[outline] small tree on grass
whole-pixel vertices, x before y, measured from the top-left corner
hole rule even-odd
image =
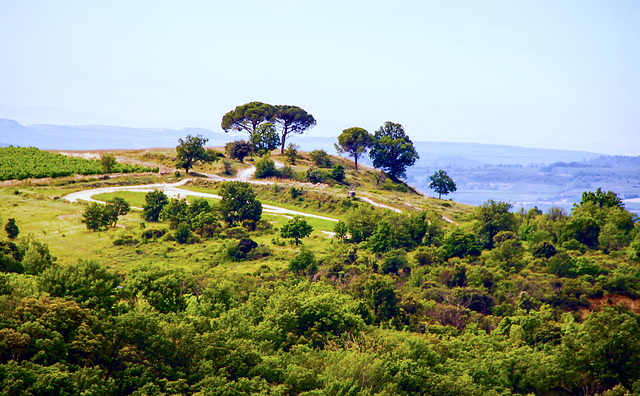
[[[87,229],[94,231],[98,231],[106,227],[110,222],[108,214],[106,213],[102,204],[97,203],[93,202],[85,210],[83,214],[83,218],[82,222],[86,225]]]
[[[433,189],[439,195],[438,198],[441,199],[441,195],[446,195],[457,190],[456,186],[452,179],[447,175],[446,171],[440,170],[430,176],[431,183],[429,184],[429,188]]]
[[[100,162],[104,173],[106,174],[110,173],[117,162],[115,156],[112,154],[101,154]]]
[[[9,239],[15,239],[19,234],[19,229],[14,218],[9,218],[5,226],[5,230]]]
[[[206,150],[204,146],[208,140],[200,135],[194,136],[188,134],[185,140],[179,138],[179,144],[176,148],[176,152],[178,160],[177,166],[184,168],[186,173],[188,174],[190,169],[199,161],[207,163],[217,161],[219,157],[213,150]]]
[[[158,219],[163,207],[169,202],[167,195],[162,191],[157,190],[150,192],[145,195],[145,204],[143,208],[142,216],[144,220],[154,222],[158,222]]]
[[[303,219],[299,216],[295,216],[295,217],[285,224],[281,229],[280,233],[282,238],[293,238],[297,247],[300,242],[300,240],[310,235],[314,228],[310,225]]]
[[[289,143],[286,150],[283,151],[283,155],[285,156],[287,162],[292,165],[295,165],[298,153],[297,146],[291,143]]]

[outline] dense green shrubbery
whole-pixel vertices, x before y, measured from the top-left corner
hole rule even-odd
[[[212,265],[260,259],[270,252],[252,239],[267,226],[236,220],[221,226],[217,211],[202,199],[187,205],[179,200],[167,201],[160,219],[197,233],[218,235],[226,241],[216,243],[215,261],[192,273],[149,264],[122,275],[92,261],[57,266],[46,245],[29,238],[0,242],[1,271],[0,280],[0,380],[4,394],[104,394],[108,395],[157,394],[391,395],[570,394],[637,394],[640,389],[640,315],[616,303],[640,296],[640,264],[637,260],[638,227],[635,218],[618,205],[606,206],[612,196],[608,193],[596,209],[590,195],[568,215],[552,210],[548,212],[510,213],[502,203],[490,202],[476,212],[472,223],[461,226],[444,223],[436,212],[422,211],[405,215],[350,203],[346,219],[335,228],[342,235],[325,250],[305,247],[295,254],[283,249],[273,254],[288,268],[276,271],[264,265],[245,275]],[[571,222],[587,213],[599,227],[594,247],[579,242]],[[166,230],[146,229],[141,236],[146,242],[170,234]],[[288,190],[273,192],[291,198]]]
[[[77,174],[84,175],[92,175],[104,173],[103,167],[100,160],[90,160],[56,154],[34,148],[6,147],[8,148],[0,148],[0,181],[15,179],[21,180],[31,178],[59,177],[70,176]],[[150,168],[137,165],[115,163],[109,170],[114,173],[157,172],[158,168]]]

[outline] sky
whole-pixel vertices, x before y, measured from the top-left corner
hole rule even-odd
[[[413,141],[437,141],[511,144],[529,147],[586,150],[605,154],[640,155],[640,1],[345,1],[239,1],[57,1],[0,0],[0,116],[24,123],[73,124],[91,123],[158,128],[207,127],[219,132],[222,116],[237,106],[252,101],[299,106],[313,115],[319,124],[307,133],[312,136],[336,136],[348,127],[359,126],[373,132],[387,121],[400,123]]]

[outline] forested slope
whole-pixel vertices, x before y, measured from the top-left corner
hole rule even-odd
[[[569,214],[562,210],[514,212],[510,204],[491,200],[476,208],[457,207],[454,202],[423,198],[390,183],[381,183],[379,199],[412,202],[399,213],[374,207],[360,199],[331,198],[333,189],[285,184],[255,188],[241,182],[197,184],[192,187],[222,195],[222,201],[163,199],[158,192],[144,197],[145,211],[126,214],[115,221],[125,229],[104,222],[95,232],[85,228],[89,206],[60,202],[65,187],[22,186],[0,189],[0,211],[3,227],[11,217],[23,232],[7,229],[0,244],[0,394],[101,394],[105,395],[184,394],[360,395],[621,394],[640,393],[640,311],[636,299],[640,294],[640,238],[637,217],[626,210],[615,193],[600,191],[587,192]],[[255,203],[265,199],[330,213],[340,219],[331,238],[324,234],[328,223],[314,222],[310,236],[301,235],[299,247],[291,232],[294,219],[264,214]],[[91,246],[80,250],[81,261],[57,260],[50,252],[83,244]],[[235,206],[223,200],[229,190],[247,204]],[[453,206],[456,210],[452,223],[441,218]],[[28,215],[38,207],[40,216]]]

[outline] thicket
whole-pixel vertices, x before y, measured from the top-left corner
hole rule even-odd
[[[195,274],[150,264],[120,276],[92,260],[61,266],[48,253],[47,246],[30,239],[0,242],[0,263],[5,263],[0,279],[0,377],[4,394],[130,394],[415,395],[544,394],[633,395],[640,393],[640,315],[616,302],[640,297],[640,231],[637,218],[608,193],[595,192],[567,213],[557,209],[514,212],[508,203],[489,201],[474,210],[467,224],[446,224],[436,212],[428,210],[401,214],[356,204],[348,210],[328,253],[322,254],[307,246],[291,256],[285,271],[262,266],[255,273],[243,275],[207,266]],[[187,204],[176,199],[164,205],[158,218],[172,225],[191,224],[200,215],[212,216],[218,222],[210,243],[222,243],[226,261],[260,260],[260,247],[250,238],[260,231],[260,222],[225,221],[221,214],[203,201]],[[167,232],[144,230],[143,239],[164,238]]]
[[[13,179],[22,180],[30,178],[63,177],[77,174],[86,175],[92,175],[106,173],[100,160],[90,160],[62,155],[40,150],[36,148],[7,147],[0,149],[0,181]],[[152,172],[157,172],[158,168],[150,168],[137,165],[116,163],[109,166],[110,172],[117,173]]]

